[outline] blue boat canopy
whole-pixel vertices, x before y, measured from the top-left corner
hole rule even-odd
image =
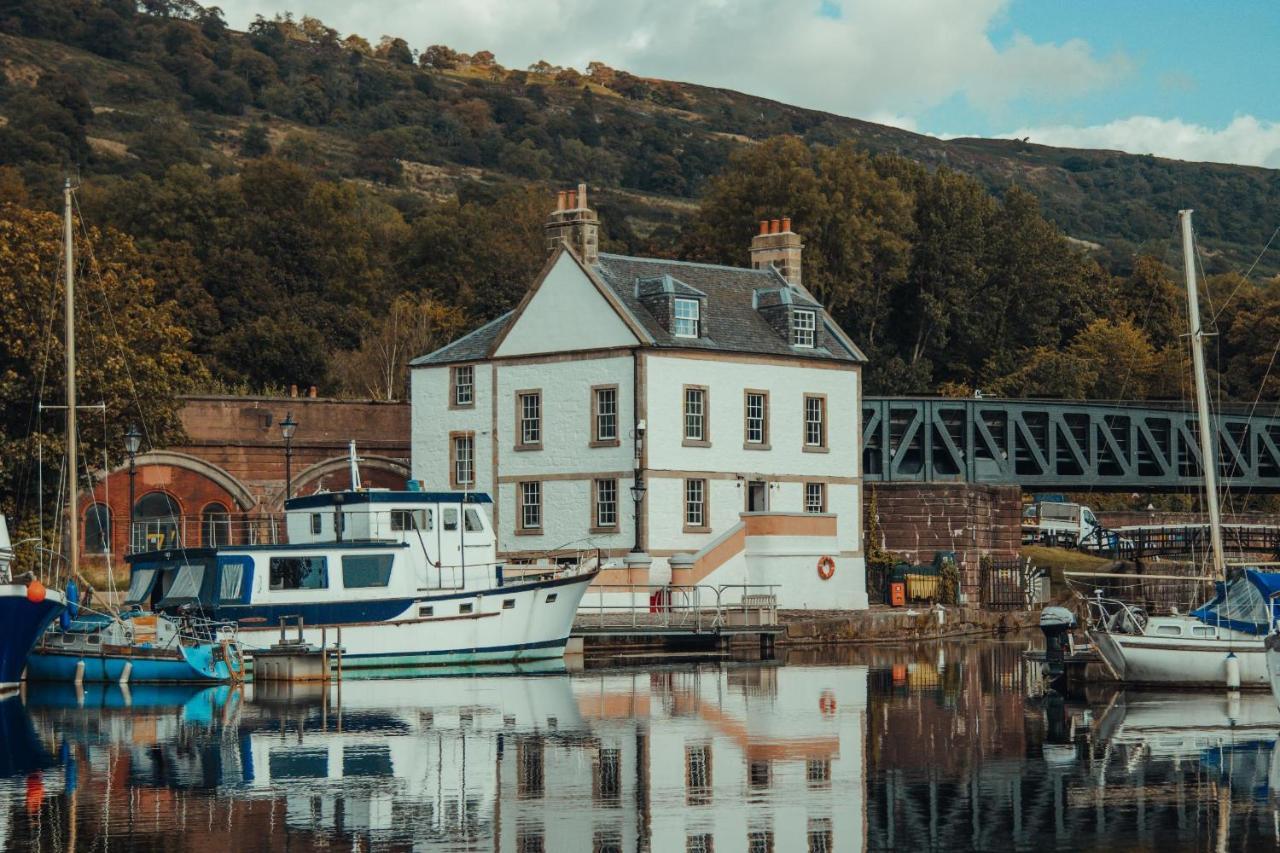
[[[1273,622],[1280,618],[1280,593],[1280,573],[1263,572],[1256,569],[1245,569],[1243,573],[1226,582],[1216,582],[1215,587],[1216,594],[1213,599],[1192,612],[1191,616],[1209,624],[1259,636],[1267,634],[1270,630]]]

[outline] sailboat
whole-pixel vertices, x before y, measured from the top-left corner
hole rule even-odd
[[[127,614],[95,613],[79,609],[73,592],[75,579],[79,577],[79,551],[78,510],[76,498],[77,422],[74,249],[72,223],[73,190],[69,179],[64,186],[65,332],[66,375],[66,433],[69,480],[67,516],[69,581],[67,602],[62,595],[44,589],[45,600],[55,601],[59,607],[36,626],[32,617],[33,631],[22,651],[28,679],[57,681],[166,682],[215,682],[238,679],[243,668],[234,626],[221,625],[187,614],[168,617],[133,608]],[[61,615],[65,605],[67,615],[57,628],[48,628],[53,618]],[[38,591],[31,583],[25,588],[28,601],[35,601]]]
[[[31,573],[14,579],[10,571],[13,554],[5,517],[0,514],[0,694],[16,690],[20,683],[30,651],[47,628],[62,612],[66,601],[60,593],[48,589]]]
[[[1209,602],[1185,615],[1153,616],[1138,606],[1097,596],[1086,599],[1092,619],[1088,634],[1114,678],[1126,683],[1186,687],[1266,688],[1270,684],[1264,640],[1277,620],[1276,596],[1280,594],[1280,575],[1228,565],[1224,553],[1217,485],[1216,433],[1210,418],[1192,232],[1192,210],[1179,211],[1181,226],[1199,433],[1199,443],[1209,520],[1215,594]]]

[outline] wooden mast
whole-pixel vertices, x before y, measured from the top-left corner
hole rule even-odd
[[[1210,419],[1206,374],[1203,347],[1203,336],[1198,301],[1192,226],[1192,210],[1181,210],[1179,214],[1181,225],[1186,285],[1199,431],[1199,444],[1210,523],[1210,532],[1215,574],[1225,579],[1226,564],[1223,547],[1217,484],[1217,437]]]
[[[69,539],[69,562],[71,579],[79,576],[79,546],[77,484],[78,480],[76,368],[74,309],[74,267],[72,217],[72,186],[69,177],[64,184],[64,248],[65,270],[65,338],[66,367],[66,430],[68,485],[68,496],[67,527]]]

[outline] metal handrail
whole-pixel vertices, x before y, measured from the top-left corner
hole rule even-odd
[[[579,624],[583,626],[649,628],[682,628],[694,631],[717,630],[725,624],[725,614],[736,610],[744,613],[757,608],[744,601],[752,589],[770,597],[770,603],[763,608],[769,615],[770,623],[776,622],[776,584],[730,584],[717,586],[700,584],[592,584],[585,595],[596,595],[596,602],[584,601],[578,612]],[[727,607],[724,596],[728,590],[743,590],[738,602]],[[627,595],[625,601],[606,601],[609,595]]]

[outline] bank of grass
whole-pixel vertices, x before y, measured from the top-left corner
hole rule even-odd
[[[1098,572],[1110,570],[1115,564],[1111,560],[1094,556],[1071,549],[1042,546],[1024,546],[1020,552],[1023,557],[1029,558],[1032,564],[1049,572],[1055,592],[1061,589],[1065,583],[1063,573],[1068,571],[1073,572]]]
[[[80,565],[80,575],[82,580],[88,582],[97,592],[106,592],[110,587],[107,561],[99,559],[89,559]],[[129,582],[129,567],[122,559],[113,559],[110,565],[115,584],[117,590],[127,589]]]

